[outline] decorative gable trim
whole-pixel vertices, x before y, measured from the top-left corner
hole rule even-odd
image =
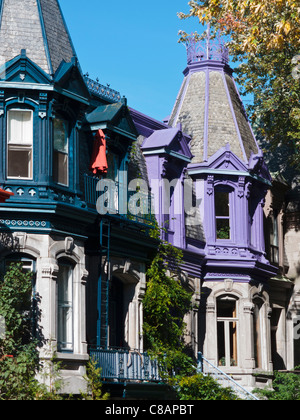
[[[26,56],[26,50],[22,50],[20,55],[11,60],[0,67],[0,78],[2,81],[20,84],[20,83],[49,84],[51,83],[51,77],[47,75],[44,71],[31,60]]]

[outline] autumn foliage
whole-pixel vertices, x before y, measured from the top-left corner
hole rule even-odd
[[[239,62],[236,71],[236,78],[243,95],[251,94],[254,100],[248,108],[248,113],[252,120],[252,125],[255,129],[257,136],[271,156],[276,152],[277,169],[282,173],[292,165],[300,170],[300,21],[300,2],[293,0],[194,0],[189,2],[190,9],[188,13],[178,13],[181,19],[196,17],[203,26],[209,23],[214,34],[218,31],[226,37],[233,62]],[[184,41],[184,34],[181,33],[181,41]]]

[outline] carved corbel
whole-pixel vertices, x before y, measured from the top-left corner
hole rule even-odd
[[[0,92],[0,117],[4,116],[5,112],[4,94],[4,92],[2,89]]]
[[[56,263],[49,261],[48,264],[43,265],[41,268],[41,276],[44,280],[44,278],[49,278],[53,280],[56,280],[58,275],[59,270],[59,266]]]
[[[247,301],[245,302],[244,302],[243,306],[243,310],[245,314],[248,314],[253,315],[253,313],[255,305],[254,306],[253,302]]]
[[[48,94],[46,93],[41,92],[39,95],[39,117],[42,119],[46,118],[47,114],[47,110]]]
[[[208,195],[212,195],[214,191],[214,175],[208,175],[207,180],[207,193]]]
[[[238,186],[238,196],[239,198],[243,198],[245,194],[245,177],[241,177],[243,176],[239,177]]]

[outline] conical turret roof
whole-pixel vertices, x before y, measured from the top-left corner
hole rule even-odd
[[[212,40],[209,35],[204,42],[198,42],[192,35],[188,40],[187,44],[188,58],[188,66],[184,72],[184,80],[179,93],[169,121],[169,125],[175,127],[178,123],[182,123],[183,131],[192,137],[190,145],[194,157],[192,163],[199,163],[207,161],[224,146],[229,147],[234,154],[245,163],[249,162],[252,153],[257,155],[259,148],[248,120],[234,80],[232,76],[232,71],[228,64],[229,60],[228,51],[220,39]]]
[[[0,0],[0,66],[19,55],[22,50],[26,50],[26,55],[45,72],[50,75],[54,75],[62,61],[71,62],[72,57],[76,55],[61,9],[57,0]]]

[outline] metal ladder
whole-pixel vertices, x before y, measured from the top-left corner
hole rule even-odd
[[[101,219],[100,224],[100,252],[101,260],[100,275],[98,281],[97,306],[98,310],[97,331],[97,346],[107,349],[108,347],[108,333],[109,311],[109,294],[110,272],[110,252],[111,230],[111,222],[106,219]]]

